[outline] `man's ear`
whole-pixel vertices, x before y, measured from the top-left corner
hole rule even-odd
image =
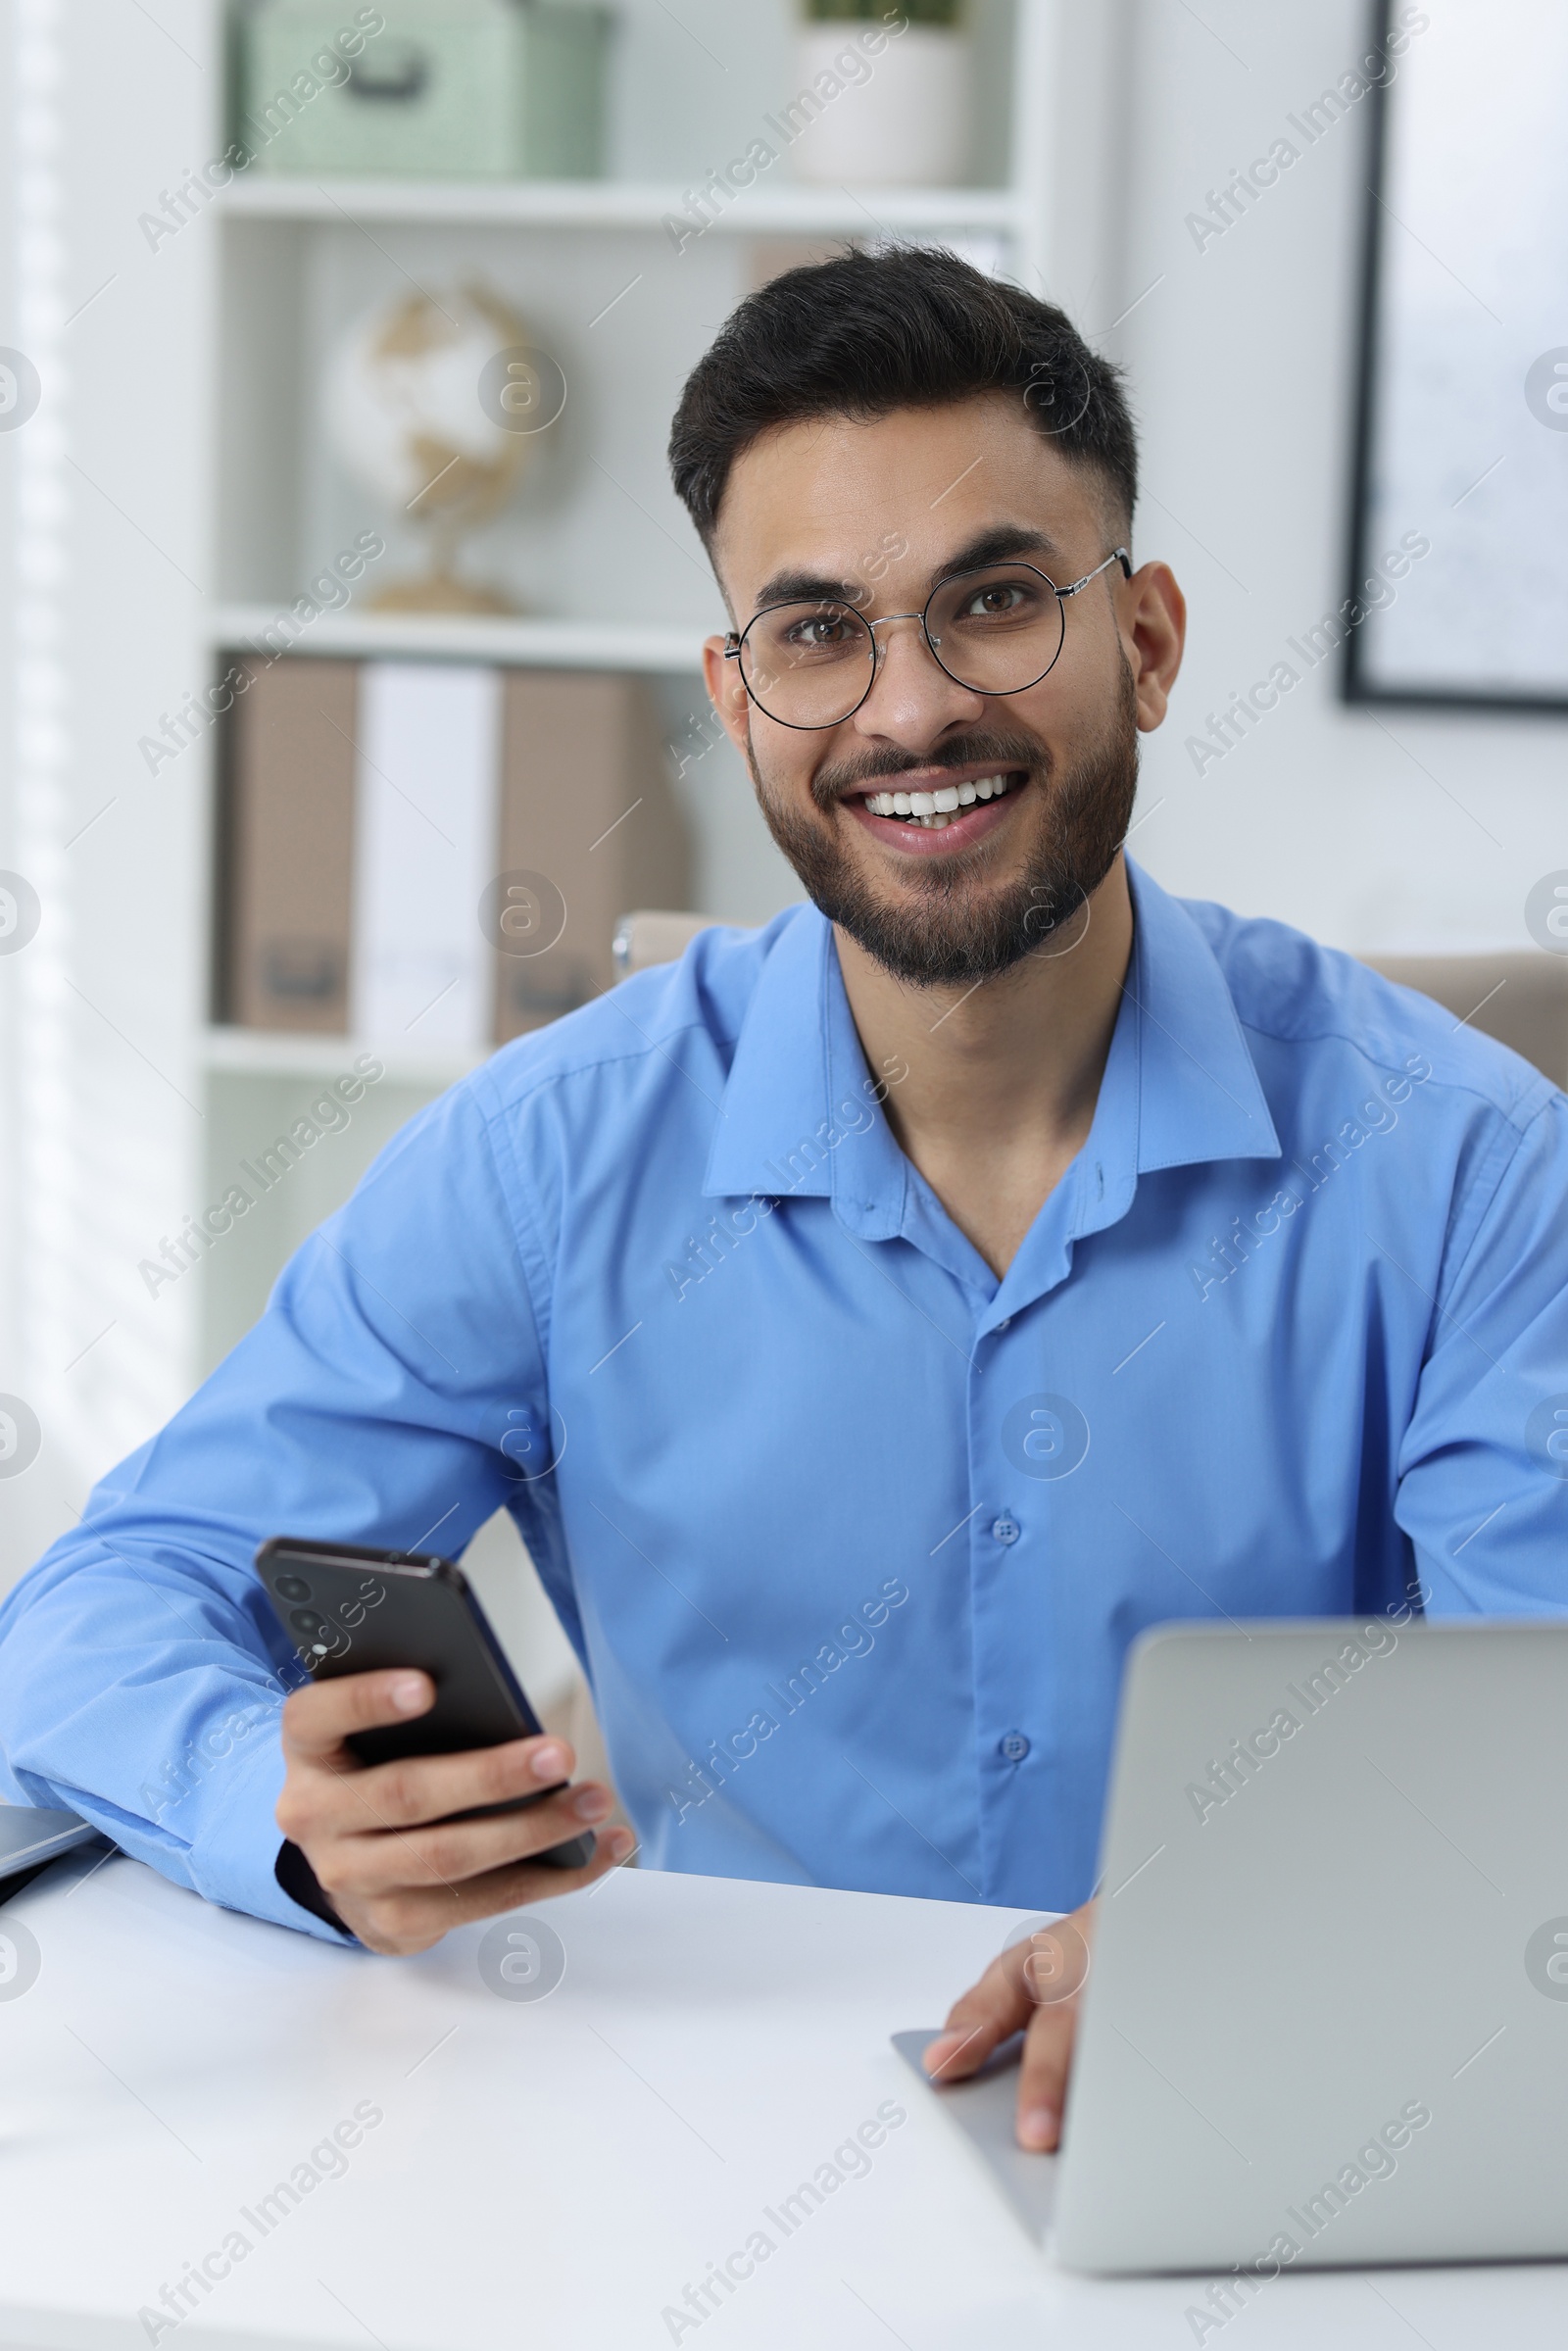
[[[706,639],[703,650],[704,677],[710,701],[728,737],[744,758],[749,755],[749,722],[748,700],[738,659],[727,659],[725,652],[727,640],[720,635]]]
[[[1168,709],[1168,698],[1180,668],[1185,641],[1186,601],[1167,563],[1156,562],[1145,564],[1115,591],[1118,626],[1136,686],[1138,730],[1151,731],[1162,723]]]

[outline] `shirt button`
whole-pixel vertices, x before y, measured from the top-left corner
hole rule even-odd
[[[1004,1736],[999,1742],[999,1751],[1005,1760],[1015,1764],[1024,1759],[1030,1751],[1031,1742],[1024,1734],[1013,1732]]]
[[[997,1332],[1004,1332],[1009,1328],[1012,1318],[1009,1314],[999,1321],[995,1327]]]
[[[993,1523],[991,1531],[995,1540],[1001,1544],[1009,1545],[1017,1541],[1021,1531],[1017,1523],[1009,1516],[1004,1515],[997,1518]]]

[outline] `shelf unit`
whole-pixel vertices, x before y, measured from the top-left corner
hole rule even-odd
[[[217,1024],[203,1031],[199,1043],[200,1063],[206,1071],[266,1078],[331,1079],[364,1054],[374,1055],[394,1083],[442,1089],[466,1075],[486,1057],[483,1052],[451,1047],[416,1048],[404,1043],[393,1047],[365,1038],[303,1033],[283,1034]]]
[[[696,676],[701,668],[702,630],[634,622],[604,624],[558,619],[369,613],[323,612],[298,644],[298,654],[350,658],[438,659],[562,668],[613,669],[658,675]],[[277,618],[276,609],[261,604],[217,606],[208,632],[214,653],[259,646]]]
[[[151,1296],[138,1269],[329,1078],[377,1042],[335,1038],[266,1038],[211,1026],[215,738],[194,741],[155,775],[138,749],[186,699],[285,612],[335,551],[368,523],[384,531],[387,557],[344,610],[324,612],[299,635],[299,656],[455,660],[636,670],[653,681],[696,849],[696,905],[742,920],[763,918],[800,894],[771,846],[741,764],[708,726],[699,666],[703,635],[724,624],[701,547],[669,491],[662,456],[680,381],[734,303],[763,274],[840,239],[912,236],[953,243],[1026,284],[1049,285],[1057,231],[1054,180],[1071,123],[1056,68],[1066,34],[1060,0],[972,0],[985,185],[834,190],[792,182],[783,157],[711,229],[677,251],[662,224],[711,164],[797,88],[791,0],[618,0],[607,178],[562,184],[294,179],[253,171],[156,247],[138,224],[203,157],[222,152],[220,0],[163,0],[155,13],[72,11],[66,0],[11,0],[9,74],[0,73],[16,135],[0,143],[15,241],[0,273],[14,342],[38,366],[47,398],[21,432],[0,435],[0,520],[13,564],[0,602],[0,701],[10,719],[10,787],[0,801],[0,864],[22,871],[37,888],[45,918],[21,956],[0,957],[0,1106],[14,1145],[0,1173],[0,1387],[25,1396],[44,1428],[38,1476],[0,1482],[0,1587],[109,1463],[151,1435],[257,1309],[287,1249],[349,1190],[363,1164],[406,1116],[471,1065],[472,1056],[380,1049],[386,1076],[270,1203],[172,1289]],[[396,527],[337,470],[316,425],[313,390],[327,342],[362,308],[402,286],[480,273],[560,355],[571,390],[553,446],[525,475],[516,501],[466,552],[472,573],[511,595],[517,617],[472,619],[377,613],[363,591],[416,561],[413,524]]]
[[[684,212],[687,193],[677,185],[589,181],[495,183],[353,179],[324,181],[264,176],[234,180],[217,196],[215,209],[231,218],[330,224],[346,219],[477,227],[662,230],[665,220]],[[742,192],[713,220],[710,232],[719,236],[856,236],[929,232],[1029,236],[1034,211],[1027,195],[1011,187],[845,189],[760,185]]]

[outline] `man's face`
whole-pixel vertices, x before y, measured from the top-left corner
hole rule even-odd
[[[956,682],[931,656],[916,619],[874,628],[880,659],[869,694],[853,713],[821,729],[800,732],[758,708],[717,639],[708,645],[709,685],[732,737],[746,753],[766,823],[817,905],[891,972],[915,984],[988,979],[1040,946],[1102,883],[1121,848],[1136,792],[1138,726],[1156,723],[1164,706],[1144,708],[1130,659],[1136,644],[1119,620],[1121,566],[1116,564],[1067,603],[1060,654],[1041,682],[1005,695]],[[1062,458],[1016,398],[988,395],[940,408],[900,411],[869,423],[829,417],[765,434],[735,463],[722,503],[714,556],[738,629],[781,599],[838,596],[867,620],[920,612],[937,584],[1001,553],[1066,586],[1098,567],[1118,542],[1099,475]],[[949,795],[957,787],[960,804],[940,826],[874,811],[866,801],[893,792]]]

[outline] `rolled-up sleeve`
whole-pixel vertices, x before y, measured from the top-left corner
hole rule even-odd
[[[263,1318],[170,1425],[95,1488],[78,1527],[58,1542],[0,1607],[0,1783],[13,1801],[73,1806],[132,1854],[218,1903],[328,1936],[334,1932],[288,1899],[272,1874],[281,1839],[272,1815],[283,1776],[278,1723],[285,1690],[302,1676],[252,1571],[257,1545],[276,1534],[457,1554],[498,1506],[515,1497],[529,1447],[551,1425],[540,1336],[525,1257],[532,1245],[499,1177],[480,1080],[435,1102],[383,1151],[346,1206],[286,1266]]]

